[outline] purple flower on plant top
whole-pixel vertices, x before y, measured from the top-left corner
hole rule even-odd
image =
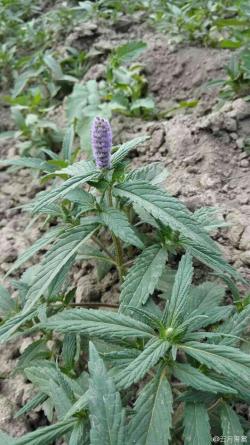
[[[97,116],[94,120],[92,126],[91,137],[92,147],[93,153],[97,168],[103,169],[106,168],[110,168],[111,164],[111,159],[112,137],[112,130],[109,121],[101,117]]]

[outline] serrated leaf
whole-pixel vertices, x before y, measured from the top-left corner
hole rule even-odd
[[[165,264],[167,257],[167,251],[159,245],[152,245],[143,250],[143,251],[137,258],[134,265],[130,269],[122,285],[122,289],[120,297],[122,311],[126,311],[126,306],[130,306],[139,307],[147,302],[148,298],[153,292],[157,285],[159,279],[165,266]]]
[[[243,353],[238,349],[223,345],[216,345],[205,343],[189,342],[184,345],[178,346],[188,354],[203,364],[221,374],[234,379],[241,379],[243,383],[250,384],[250,355]]]
[[[239,420],[239,419],[235,411],[225,402],[224,401],[220,411],[221,420],[221,424],[223,433],[223,436],[228,437],[240,437],[244,435],[244,432]]]
[[[173,369],[174,376],[179,380],[189,386],[201,391],[215,393],[228,393],[235,394],[238,392],[233,389],[222,384],[210,378],[197,369],[188,364],[184,364],[175,362]]]
[[[69,444],[70,445],[85,445],[89,444],[89,439],[88,422],[83,420],[81,420],[75,425],[70,437]]]
[[[80,246],[90,238],[97,227],[93,225],[81,225],[67,230],[60,239],[45,256],[38,271],[33,284],[28,291],[24,308],[24,312],[30,310],[36,303],[39,299],[46,291],[53,281],[58,275],[64,266],[74,258]]]
[[[41,339],[40,340],[34,341],[25,349],[17,363],[16,370],[24,370],[26,366],[27,367],[30,366],[30,363],[37,359],[49,358],[51,354],[46,344],[46,340]]]
[[[41,170],[46,172],[50,172],[54,170],[55,169],[51,166],[45,161],[39,158],[23,157],[19,157],[21,158],[14,159],[0,160],[0,164],[10,166],[14,166],[22,168],[28,168]]]
[[[178,269],[176,274],[171,296],[169,304],[167,307],[167,324],[175,328],[178,324],[179,318],[184,318],[186,308],[190,289],[192,280],[193,272],[192,259],[190,255],[186,254],[182,258],[179,264]]]
[[[154,217],[160,220],[163,224],[168,225],[175,230],[179,231],[183,236],[182,242],[189,250],[191,254],[199,259],[209,266],[217,270],[227,272],[233,276],[239,278],[239,274],[223,259],[217,246],[195,219],[192,213],[179,201],[146,181],[133,181],[115,186],[113,192],[115,196],[128,198],[132,202],[142,207]]]
[[[128,174],[126,177],[126,181],[131,181],[144,180],[149,182],[155,185],[160,183],[162,182],[167,178],[168,174],[166,169],[165,168],[163,163],[159,162],[154,162],[150,164],[142,167],[141,167],[130,172]]]
[[[128,444],[131,445],[135,444],[138,445],[168,445],[170,438],[170,429],[172,421],[172,406],[173,400],[171,388],[164,372],[162,372],[154,377],[142,390],[135,404],[134,408],[135,414],[128,427]]]
[[[105,210],[100,214],[104,224],[114,233],[115,237],[116,236],[126,243],[128,243],[143,250],[144,245],[129,222],[128,219],[124,213],[117,209],[110,208]]]
[[[65,367],[70,369],[73,367],[74,363],[74,359],[76,354],[77,348],[77,342],[76,335],[74,334],[66,334],[63,340],[62,355],[65,365]]]
[[[40,238],[36,241],[25,251],[21,254],[13,265],[9,270],[6,275],[7,276],[17,269],[24,263],[29,260],[32,256],[48,244],[53,241],[60,235],[61,232],[62,234],[63,228],[61,227],[57,227],[52,229],[47,232]]]
[[[224,323],[219,326],[216,332],[224,334],[229,334],[233,336],[239,337],[246,329],[249,325],[250,319],[250,305],[249,305],[239,313],[236,313],[229,319]],[[223,336],[214,343],[221,343],[219,344],[229,345],[233,346],[239,344],[239,339],[231,337]]]
[[[88,393],[89,395],[89,405],[91,429],[90,434],[90,439],[91,445],[125,445],[125,439],[124,435],[125,429],[125,411],[122,407],[120,395],[116,390],[115,384],[107,372],[103,362],[93,344],[90,342],[89,351],[89,362],[90,384]]]
[[[184,420],[184,445],[211,445],[212,439],[210,432],[210,427],[208,414],[206,408],[203,404],[199,403],[185,403]]]
[[[61,169],[54,172],[54,174],[63,175],[68,175],[72,177],[77,176],[85,175],[87,174],[91,174],[95,169],[95,163],[92,161],[81,160],[81,161],[76,162],[66,167]]]
[[[73,145],[74,137],[74,127],[75,126],[71,125],[70,126],[66,128],[65,134],[63,139],[62,148],[62,156],[64,160],[70,160],[71,158]]]
[[[170,345],[167,341],[156,338],[150,341],[145,347],[143,351],[132,362],[115,377],[116,383],[119,388],[124,389],[141,380],[150,369],[157,364],[160,359],[164,356],[170,347]]]
[[[7,320],[7,321],[0,325],[0,343],[3,343],[10,339],[13,335],[15,336],[17,335],[16,331],[24,324],[28,321],[29,321],[37,315],[37,310],[32,310],[24,314],[20,313]]]
[[[154,331],[147,325],[124,315],[100,310],[86,309],[75,309],[73,310],[65,310],[49,318],[44,325],[45,328],[54,329],[59,332],[66,333],[78,333],[83,335],[87,335],[109,341],[123,341],[136,338],[150,338],[154,335]]]
[[[33,209],[33,213],[35,213],[42,209],[45,205],[47,206],[55,201],[64,197],[70,192],[80,185],[82,185],[89,181],[99,178],[99,173],[95,170],[91,171],[93,172],[89,172],[80,176],[74,176],[65,181],[63,184],[54,189],[49,192],[45,192],[35,200]]]
[[[147,136],[141,136],[143,137],[138,137],[121,145],[117,146],[117,151],[113,154],[111,158],[112,166],[114,169],[128,154],[128,153],[138,145],[146,141],[149,137]]]
[[[67,432],[73,429],[74,426],[77,420],[71,420],[59,422],[57,424],[46,427],[36,429],[35,431],[28,433],[21,437],[16,439],[14,443],[16,445],[50,445],[56,438],[61,437]]]
[[[222,272],[227,273],[235,279],[240,281],[245,282],[245,281],[237,271],[225,261],[220,252],[212,249],[208,247],[200,244],[200,243],[190,239],[186,239],[185,240],[183,236],[181,240],[183,247],[196,258],[217,272]]]
[[[219,213],[219,209],[214,207],[203,207],[196,210],[195,209],[194,215],[199,223],[200,223],[207,232],[211,231],[220,227],[227,227],[230,225],[221,218],[220,220],[218,217]]]
[[[15,418],[17,418],[27,413],[41,405],[46,401],[48,397],[46,394],[39,392],[41,393],[39,393],[25,404],[22,408],[17,411],[14,417]]]
[[[0,284],[0,314],[5,315],[7,315],[11,313],[11,312],[15,312],[16,308],[16,304],[14,299],[12,299],[10,294],[9,293],[5,288],[5,287]]]

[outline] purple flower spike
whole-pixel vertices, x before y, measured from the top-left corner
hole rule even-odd
[[[109,121],[101,117],[97,116],[94,120],[92,126],[91,138],[93,154],[95,159],[97,168],[103,169],[106,168],[110,168],[111,162],[112,133],[111,127]]]

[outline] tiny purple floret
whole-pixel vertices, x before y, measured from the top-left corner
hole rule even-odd
[[[110,168],[111,164],[111,159],[112,137],[112,130],[109,121],[101,117],[97,116],[94,120],[92,126],[91,137],[92,147],[93,153],[97,168],[101,169]]]

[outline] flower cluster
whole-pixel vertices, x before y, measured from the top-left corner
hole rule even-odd
[[[110,168],[111,160],[112,136],[112,132],[111,127],[109,121],[101,117],[97,116],[93,121],[91,138],[92,144],[93,154],[96,162],[96,166],[101,169]]]

